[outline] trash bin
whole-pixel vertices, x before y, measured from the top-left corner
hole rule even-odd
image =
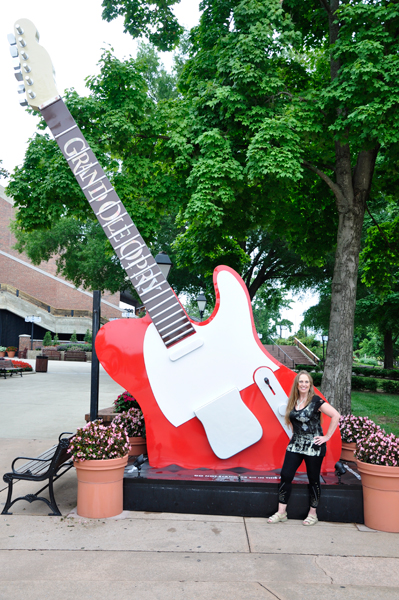
[[[40,355],[36,357],[35,371],[38,372],[47,372],[48,370],[48,356],[42,355]]]

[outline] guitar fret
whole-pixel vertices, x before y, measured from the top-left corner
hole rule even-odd
[[[65,130],[61,133],[60,133],[55,136],[54,135],[54,139],[57,139],[62,136],[76,128],[78,128],[77,127],[76,123],[75,125]]]
[[[104,175],[101,177],[89,184],[84,187],[81,188],[82,190],[83,191],[90,187],[90,186],[95,184],[108,176]]]
[[[117,216],[111,221],[107,222],[105,226],[108,227],[109,227],[119,220],[121,219],[129,213],[125,212]],[[105,210],[104,212],[106,212]]]
[[[72,160],[89,150],[91,150],[91,148],[89,147],[85,147],[79,152],[75,154],[68,158],[66,158],[67,162],[71,161]]]
[[[171,289],[167,288],[166,289],[162,291],[158,294],[146,302],[150,302],[167,292],[170,292],[170,290]],[[148,311],[149,312],[154,309],[147,309]]]
[[[89,170],[96,165],[100,164],[96,161],[96,162],[90,164],[83,168],[77,173],[75,173],[75,177],[81,176],[82,174],[88,170]],[[78,155],[75,155],[71,158],[73,158]]]
[[[161,273],[157,273],[152,276],[153,277],[147,278],[138,285],[142,285],[147,283],[151,281],[157,277],[159,277],[159,274]],[[130,279],[135,278],[140,274],[138,273],[136,274],[131,276]],[[148,270],[150,269],[145,269]],[[140,296],[142,295],[141,293]],[[149,291],[151,291],[150,289]]]
[[[120,248],[122,246],[126,244],[127,240],[124,240],[122,243],[117,246],[114,247],[114,250],[116,250]],[[131,238],[129,238],[129,242],[141,236],[140,235],[138,232],[138,234]],[[116,235],[120,233],[119,231],[114,234]],[[134,225],[133,222],[132,225]],[[140,258],[139,260],[141,260]]]
[[[179,339],[188,335],[190,335],[193,333],[195,333],[195,331],[193,328],[192,331],[183,332],[183,333],[177,336],[176,336],[171,340],[164,342],[166,346],[167,345],[168,345]]]
[[[186,319],[186,316],[184,315],[175,321],[171,324],[161,329],[158,329],[158,332],[161,333],[161,331],[167,330],[169,328],[173,326],[177,323],[183,319]],[[172,333],[171,331],[170,334]],[[170,318],[169,316],[168,318]]]
[[[158,327],[160,324],[169,319],[175,315],[183,311],[183,310],[180,306],[179,310],[176,311],[170,315],[166,317],[157,323],[156,326]],[[184,316],[185,317],[186,317],[185,313]],[[172,307],[171,307],[169,308],[174,308]]]
[[[171,300],[172,298],[173,297],[169,297],[151,309],[149,309],[150,315],[151,313],[151,311],[154,310],[163,304]],[[154,317],[155,317],[164,312],[165,312],[171,308],[171,306],[160,313],[158,313],[158,315],[154,315]],[[168,291],[170,291],[169,289]],[[153,318],[152,316],[151,318]]]
[[[104,196],[104,197],[110,193],[114,191],[114,190],[112,187],[111,189],[107,189],[102,191],[102,193],[98,195],[98,196],[91,199],[89,201],[90,204],[95,201]]]
[[[134,277],[136,277],[147,271],[153,267],[157,264],[154,259],[154,263],[151,265],[149,265],[145,268],[135,274]]]
[[[163,340],[164,339],[168,337],[177,331],[188,325],[188,323],[185,323],[183,324],[171,331],[167,334],[161,336]]]
[[[121,234],[120,233],[127,230],[131,227],[132,227],[133,223],[127,225],[126,226],[113,234],[109,237],[110,241],[114,236]],[[115,250],[126,244],[127,242],[127,240],[126,240],[118,246],[115,247]],[[140,234],[139,234],[135,236],[135,238],[130,238],[128,241],[130,241],[133,239],[140,236]],[[142,244],[137,250],[145,246],[145,244]]]
[[[132,263],[130,263],[128,268],[131,268],[135,266],[139,263],[153,256],[151,254],[147,254],[149,255],[143,256],[141,257]],[[123,213],[126,214],[128,213]],[[125,215],[120,215],[123,216]],[[116,247],[115,249],[117,249]]]

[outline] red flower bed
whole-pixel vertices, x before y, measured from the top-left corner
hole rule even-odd
[[[28,363],[22,361],[16,360],[12,360],[12,363],[14,367],[22,368],[25,371],[31,371],[33,370],[32,366]]]

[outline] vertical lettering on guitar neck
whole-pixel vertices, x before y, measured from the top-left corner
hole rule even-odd
[[[52,132],[78,183],[115,251],[129,278],[146,307],[161,338],[167,347],[196,333],[184,310],[164,277],[141,236],[91,149],[62,100],[60,99],[40,111]],[[159,324],[164,323],[160,332]],[[157,310],[162,306],[162,311]]]

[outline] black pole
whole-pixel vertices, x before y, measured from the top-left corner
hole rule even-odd
[[[90,420],[94,422],[98,417],[99,381],[99,363],[95,349],[95,339],[100,327],[101,307],[101,292],[97,290],[93,292],[93,306],[92,329],[92,355],[91,378],[91,391],[90,414]]]
[[[33,344],[34,328],[34,322],[32,319],[31,335],[31,350],[33,350]]]

